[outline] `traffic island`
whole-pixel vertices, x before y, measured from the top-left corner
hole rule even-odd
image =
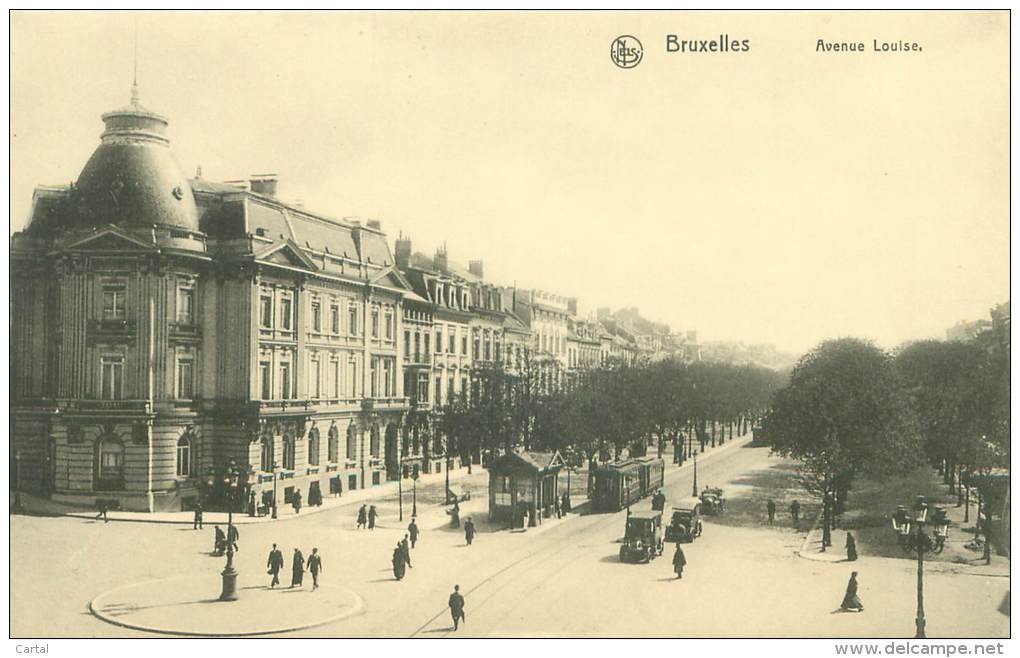
[[[232,637],[278,634],[329,624],[363,612],[365,603],[355,592],[346,588],[325,584],[312,592],[309,573],[303,588],[268,588],[263,582],[257,585],[240,583],[238,601],[219,601],[219,578],[214,575],[186,576],[135,583],[108,591],[94,598],[88,605],[89,612],[105,622],[127,628],[160,634],[189,636]],[[289,580],[289,572],[280,574]]]

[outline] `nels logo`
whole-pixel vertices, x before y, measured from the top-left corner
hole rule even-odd
[[[636,67],[641,61],[643,57],[643,48],[641,43],[636,37],[629,35],[623,35],[614,39],[611,45],[610,57],[613,63],[620,68],[628,69]]]

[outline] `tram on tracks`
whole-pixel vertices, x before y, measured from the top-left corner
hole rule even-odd
[[[599,512],[611,512],[618,511],[653,493],[662,488],[664,481],[665,464],[663,460],[655,457],[644,457],[610,463],[596,469],[594,473],[594,487],[592,503],[593,510]]]

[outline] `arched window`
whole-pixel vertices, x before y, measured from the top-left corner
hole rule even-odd
[[[261,440],[261,447],[260,466],[262,471],[272,471],[274,462],[274,440],[272,436],[264,435]]]
[[[194,471],[193,463],[192,459],[194,454],[192,436],[190,433],[186,433],[177,441],[176,456],[176,475],[179,477],[186,477],[192,475]]]
[[[125,449],[123,444],[118,439],[111,437],[101,439],[97,446],[97,483],[101,489],[119,489],[124,487],[124,457]]]
[[[286,433],[283,437],[283,468],[291,470],[295,468],[295,442],[293,437]]]
[[[349,460],[355,460],[356,435],[354,426],[353,424],[348,427],[347,433],[346,450],[346,458]]]
[[[308,435],[308,464],[312,466],[318,466],[320,461],[319,450],[320,450],[319,431],[317,428],[313,428]]]
[[[335,425],[330,428],[328,435],[328,461],[331,463],[337,463],[339,456],[338,433],[337,427]]]
[[[380,435],[379,428],[375,426],[371,427],[370,442],[370,455],[373,457],[378,457],[380,453]]]

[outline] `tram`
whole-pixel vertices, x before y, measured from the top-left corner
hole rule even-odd
[[[594,472],[593,510],[599,512],[609,512],[618,511],[633,504],[637,501],[652,494],[663,486],[665,465],[662,459],[651,457],[645,457],[609,463],[599,468]]]

